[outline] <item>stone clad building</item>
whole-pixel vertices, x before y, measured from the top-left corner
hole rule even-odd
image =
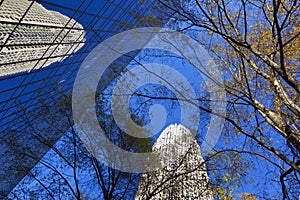
[[[209,183],[209,179],[207,173],[205,164],[200,152],[200,148],[190,131],[181,125],[172,125],[165,129],[157,140],[152,149],[154,151],[162,151],[159,155],[163,154],[161,161],[164,162],[163,168],[155,171],[143,174],[141,178],[138,190],[136,195],[135,200],[163,200],[167,199],[178,200],[213,200],[213,198]],[[182,150],[178,150],[179,147]]]
[[[52,63],[61,61],[65,58],[79,50],[84,44],[85,39],[84,38],[85,33],[82,25],[66,16],[55,11],[48,10],[35,1],[31,6],[32,2],[27,0],[4,0],[0,7],[0,45],[2,45],[0,48],[0,76],[8,75],[48,66]],[[24,17],[22,16],[26,13]]]

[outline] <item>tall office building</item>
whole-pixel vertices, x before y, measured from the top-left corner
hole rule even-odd
[[[74,20],[58,12],[54,11],[48,10],[38,3],[25,0],[4,0],[0,7],[0,20],[1,24],[0,29],[0,45],[2,45],[0,55],[0,76],[8,75],[48,66],[52,63],[61,61],[73,53],[79,50],[84,44],[84,30],[82,26]]]
[[[163,166],[161,169],[151,172],[143,174],[141,178],[135,200],[153,199],[158,200],[170,199],[175,200],[179,199],[194,200],[213,200],[212,193],[209,184],[209,179],[206,171],[206,167],[203,159],[200,153],[200,148],[190,131],[181,125],[172,125],[165,129],[157,140],[152,149],[155,152],[161,151],[159,155],[163,155],[160,162],[164,162]]]
[[[0,199],[4,199],[13,189],[30,171],[50,148],[65,132],[68,128],[68,124],[62,119],[57,107],[53,103],[57,98],[72,92],[74,81],[81,64],[88,54],[102,41],[117,33],[139,25],[136,19],[145,15],[149,10],[150,3],[133,0],[72,0],[68,1],[48,0],[0,0],[0,151],[1,155],[0,160]],[[61,130],[57,131],[57,127],[43,129],[40,122],[47,123],[48,116],[58,124]],[[120,66],[125,66],[132,60],[125,58]],[[38,137],[45,138],[50,144],[43,144]],[[33,126],[38,135],[28,129]],[[112,79],[119,75],[117,68]],[[104,89],[106,84],[99,84]],[[49,106],[51,112],[45,111]],[[41,120],[37,115],[47,120]],[[42,101],[45,106],[40,106]]]

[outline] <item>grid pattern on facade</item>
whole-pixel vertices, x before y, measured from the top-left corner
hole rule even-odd
[[[138,191],[135,200],[149,199],[162,200],[167,199],[178,200],[182,199],[193,200],[213,200],[213,198],[209,183],[209,179],[207,173],[205,164],[200,152],[200,148],[190,131],[181,125],[171,125],[164,130],[153,146],[152,150],[163,157],[159,159],[164,163],[162,169],[155,171],[143,174],[140,182]],[[180,148],[181,152],[178,152],[178,148]]]
[[[0,76],[4,76],[48,66],[54,62],[61,62],[67,57],[66,52],[72,54],[77,52],[84,44],[84,30],[82,26],[73,19],[54,11],[48,10],[38,3],[34,2],[31,6],[31,8],[22,20],[21,12],[24,12],[30,6],[30,2],[26,0],[15,1],[13,0],[5,0],[0,7],[0,19],[3,23],[1,27],[1,37],[0,44],[2,44],[0,58]],[[51,28],[52,27],[66,27],[70,28],[69,30],[65,29]],[[17,23],[21,20],[17,27],[11,24],[13,23]],[[38,60],[43,57],[50,58],[45,60]],[[36,26],[40,24],[44,27]]]
[[[25,122],[20,117],[23,113],[19,110],[39,110],[37,102],[43,98],[45,104],[50,104],[62,93],[70,93],[80,65],[92,49],[102,41],[118,32],[138,26],[135,18],[140,15],[145,15],[150,5],[142,4],[138,1],[108,0],[74,0],[70,1],[48,0],[0,0],[0,111],[0,148],[7,153],[0,160],[0,184],[0,199],[6,196],[9,192],[35,164],[35,162],[23,162],[20,158],[14,157],[14,150],[10,149],[4,141],[12,136],[12,129],[19,130],[30,123],[34,124],[36,119],[30,118]],[[22,152],[26,149],[32,150],[33,139],[28,137],[32,142],[28,144],[22,136],[23,132],[13,133],[16,140],[24,139],[23,146],[18,147]],[[43,156],[48,148],[40,146],[35,150],[37,155]],[[16,166],[23,170],[16,173]]]
[[[30,44],[8,44],[0,44],[0,57],[8,49],[26,49],[29,53],[38,47],[43,46],[48,50],[41,55],[36,55],[36,59],[27,59],[23,57],[21,61],[12,60],[9,56],[5,56],[5,61],[1,58],[0,69],[7,69],[17,64],[26,65],[26,71],[12,75],[0,76],[0,118],[1,126],[0,131],[8,125],[12,125],[16,112],[16,107],[21,107],[27,109],[34,108],[34,100],[53,91],[53,87],[58,85],[63,91],[71,91],[78,68],[89,52],[98,44],[105,39],[120,31],[134,27],[136,14],[145,13],[148,5],[142,4],[137,1],[105,0],[107,1],[85,0],[66,1],[70,4],[65,5],[59,1],[51,0],[41,0],[34,2],[26,0],[25,8],[22,10],[17,10],[23,15],[19,17],[19,22],[15,19],[0,20],[1,30],[0,37],[21,33],[28,34],[21,30],[26,27],[27,30],[36,29],[41,30],[40,34],[39,41],[30,41]],[[52,23],[50,26],[51,20],[46,25],[39,22],[35,23],[30,19],[23,21],[37,2],[45,7],[40,9],[59,10],[62,14],[52,11],[54,21],[59,18],[60,24]],[[58,37],[62,37],[68,31],[70,36],[71,44],[69,44],[68,39],[61,40],[57,39],[55,43],[47,41],[41,41],[46,34],[60,33]],[[81,36],[74,40],[75,36],[71,32],[82,32],[80,24],[84,27],[85,36],[84,46],[75,53],[74,50],[81,46],[83,41]],[[64,52],[59,56],[57,50],[52,51],[55,46],[60,46],[64,44],[68,46],[63,50],[70,49]],[[66,15],[71,21],[68,26],[63,26],[61,18],[65,19]],[[0,7],[7,5],[6,1],[22,2],[25,1],[3,0],[0,5]],[[60,62],[52,63],[53,59]],[[29,34],[34,34],[35,30]],[[22,55],[22,50],[18,52]],[[32,61],[32,65],[27,64]],[[40,67],[51,64],[46,67]],[[72,23],[76,21],[79,23]],[[12,8],[2,10],[8,10]]]

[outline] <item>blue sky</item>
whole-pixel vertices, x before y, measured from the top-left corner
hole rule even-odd
[[[49,0],[50,3],[41,3],[48,9],[55,10],[75,19],[87,30],[93,27],[94,30],[102,30],[98,34],[93,31],[86,31],[86,40],[88,43],[82,48],[78,54],[65,60],[63,63],[71,63],[75,60],[82,61],[87,55],[84,51],[93,49],[102,40],[114,35],[120,27],[116,22],[122,17],[127,22],[133,22],[134,20],[131,15],[123,16],[123,13],[116,10],[117,5],[109,7],[105,7],[98,13],[100,7],[103,7],[104,1],[94,0],[96,1],[86,1],[83,5],[81,0],[64,1],[58,0]],[[26,101],[37,95],[34,91],[41,87],[43,93],[54,88],[53,83],[59,83],[59,88],[67,91],[71,91],[74,80],[76,76],[76,71],[80,66],[80,61],[77,64],[68,66],[68,68],[56,68],[57,65],[61,65],[61,63],[55,63],[48,67],[39,71],[38,73],[28,74],[24,73],[20,76],[0,79],[0,85],[1,91],[5,91],[23,84],[37,81],[36,84],[30,84],[17,90],[12,90],[2,93],[0,97],[0,110],[7,109],[15,103],[14,101],[4,102],[18,96],[22,93],[23,95],[18,99],[26,105],[34,105]],[[197,97],[208,95],[206,89],[199,86],[203,83],[203,79],[199,73],[184,59],[174,57],[172,54],[167,54],[164,52],[152,51],[153,56],[145,57],[146,54],[143,50],[136,58],[139,62],[143,63],[160,62],[166,65],[171,66],[179,72],[189,80],[195,91]],[[167,120],[162,129],[166,128],[169,124],[176,123],[180,123],[180,111],[178,102],[161,100],[150,100],[147,105],[142,103],[148,99],[141,97],[133,97],[130,102],[131,108],[131,112],[137,112],[138,116],[145,120],[149,120],[148,110],[152,105],[157,103],[163,105],[167,111]],[[278,190],[278,186],[269,185],[264,188],[255,188],[254,185],[263,181],[262,176],[268,172],[270,165],[263,161],[255,159],[252,164],[258,169],[249,172],[249,176],[255,179],[254,183],[245,184],[236,192],[255,192],[260,189],[269,191],[270,192]],[[140,88],[139,92],[146,92],[146,94],[156,96],[161,92],[174,98],[174,94],[167,88],[156,85],[147,85],[144,87]],[[208,115],[203,112],[199,113],[201,117],[199,126],[200,144],[207,130],[206,126],[210,119]],[[74,15],[74,11],[68,9],[60,8],[56,5],[60,5],[64,7],[76,9],[81,5],[80,11],[100,15],[104,18],[99,21],[93,20],[93,16],[85,14],[81,16],[80,12]],[[119,5],[126,7],[130,7],[134,12],[140,5],[133,7],[130,6],[130,1],[120,1]],[[217,147],[235,146],[237,144],[228,145],[221,139]],[[6,112],[1,112],[0,116],[7,116],[15,110],[11,109]],[[106,89],[104,93],[111,93],[115,82],[113,82],[111,86]],[[237,138],[236,143],[242,143],[246,138],[242,136]],[[61,74],[62,74],[46,80],[49,74]],[[134,62],[126,68],[129,70],[135,66]],[[14,118],[14,114],[12,116],[2,121],[2,123]],[[267,179],[272,179],[274,175],[270,175]],[[251,157],[245,156],[246,160]],[[107,17],[106,22],[102,21]],[[51,3],[58,4],[53,6]],[[164,57],[158,57],[157,54]]]

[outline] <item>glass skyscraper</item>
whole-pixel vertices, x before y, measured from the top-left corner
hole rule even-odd
[[[63,94],[71,93],[76,74],[82,62],[95,46],[109,37],[119,32],[139,26],[138,18],[146,14],[149,9],[149,4],[133,0],[126,1],[120,0],[74,0],[70,1],[52,0],[1,0],[0,5],[0,148],[1,152],[0,165],[0,199],[6,196],[60,137],[63,133],[57,133],[53,130],[48,129],[45,120],[29,117],[31,112],[37,113],[42,109],[37,102],[42,102],[51,108],[43,114],[43,118],[47,119],[47,115],[57,116],[57,120],[63,123],[65,119],[61,119],[55,107],[51,107],[53,101]],[[29,131],[28,126],[38,126],[37,129],[44,129],[36,135]],[[38,140],[39,136],[45,138],[50,144],[43,144]],[[67,130],[68,126],[61,125],[61,130]],[[28,156],[34,154],[34,159]]]

